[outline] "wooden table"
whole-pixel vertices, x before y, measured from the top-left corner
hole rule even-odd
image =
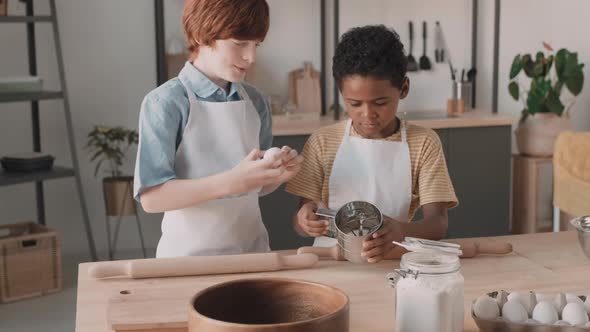
[[[173,316],[182,318],[189,298],[203,288],[220,282],[247,277],[284,277],[310,280],[335,286],[346,292],[350,298],[350,331],[393,331],[394,321],[394,290],[389,287],[385,275],[398,267],[399,261],[384,261],[374,265],[356,265],[346,262],[322,261],[313,269],[262,273],[136,280],[126,279],[94,280],[87,277],[87,270],[93,263],[84,263],[79,265],[76,325],[76,331],[85,332],[111,331],[107,323],[107,300],[124,289],[138,295],[143,290],[157,290],[158,300],[140,302],[141,309],[154,311],[154,317]],[[490,239],[513,243],[514,253],[502,257],[486,256],[461,260],[461,270],[465,280],[465,331],[478,331],[470,314],[470,305],[475,298],[487,292],[496,290],[553,292],[566,291],[581,295],[590,294],[590,263],[581,250],[575,232],[560,232],[494,237]]]

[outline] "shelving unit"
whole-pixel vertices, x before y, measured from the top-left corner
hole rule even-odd
[[[29,68],[29,74],[33,76],[37,75],[37,70],[35,36],[35,23],[48,23],[52,25],[57,58],[61,90],[57,91],[49,91],[18,93],[0,93],[0,103],[25,102],[31,102],[33,146],[34,152],[41,152],[39,105],[40,100],[62,99],[68,139],[72,161],[72,167],[55,166],[49,171],[26,173],[17,173],[0,171],[0,186],[6,186],[34,182],[36,190],[37,212],[37,219],[40,224],[45,224],[45,211],[43,191],[43,182],[47,180],[70,177],[74,177],[78,193],[81,210],[91,258],[96,261],[97,255],[81,180],[71,117],[70,106],[68,97],[63,58],[59,33],[55,0],[49,0],[50,6],[50,15],[34,16],[33,0],[20,0],[26,4],[26,16],[0,16],[0,23],[25,23],[27,27],[27,33]]]

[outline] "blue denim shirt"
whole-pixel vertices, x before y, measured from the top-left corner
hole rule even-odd
[[[139,120],[139,143],[135,167],[134,190],[134,196],[137,201],[141,192],[150,187],[155,186],[176,178],[174,168],[176,151],[180,144],[190,111],[190,105],[187,93],[178,76],[170,80],[148,93],[142,102]],[[179,76],[186,80],[188,86],[196,96],[198,100],[210,102],[224,102],[241,100],[235,82],[230,85],[229,94],[219,87],[187,61]],[[254,87],[245,83],[241,83],[244,87],[247,93],[260,117],[261,122],[260,137],[260,149],[265,150],[272,146],[272,127],[270,107],[266,98]]]

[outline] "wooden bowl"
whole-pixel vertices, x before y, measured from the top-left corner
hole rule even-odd
[[[209,331],[207,332],[270,331],[284,332],[299,331],[319,332],[330,331],[349,331],[349,301],[347,295],[335,288],[317,283],[299,280],[275,278],[257,278],[236,280],[218,284],[205,289],[195,295],[190,302],[189,311],[188,331],[192,332]]]

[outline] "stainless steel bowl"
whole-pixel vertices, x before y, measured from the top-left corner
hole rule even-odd
[[[580,245],[582,249],[586,256],[590,259],[590,216],[583,216],[576,218],[572,219],[570,222],[577,232]]]

